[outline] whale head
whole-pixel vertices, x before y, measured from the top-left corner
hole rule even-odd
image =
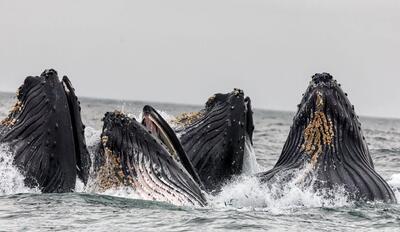
[[[197,171],[207,190],[212,191],[217,190],[234,176],[242,173],[244,156],[246,143],[252,145],[254,127],[253,120],[253,115],[250,98],[245,96],[242,90],[235,89],[231,92],[226,94],[216,94],[209,98],[205,105],[204,109],[196,113],[188,114],[178,117],[178,123],[183,124],[178,131],[181,142],[193,165]]]
[[[25,181],[28,187],[37,187],[44,192],[68,192],[74,189],[77,175],[85,184],[87,182],[91,163],[84,136],[84,126],[81,119],[79,102],[69,79],[65,77],[60,81],[57,73],[53,68],[45,71],[39,76],[28,76],[17,92],[17,101],[7,117],[1,122],[0,131],[0,142],[8,143],[14,156],[14,163],[25,176]]]
[[[328,73],[314,75],[298,107],[289,134],[278,161],[273,169],[260,175],[263,182],[271,181],[282,173],[292,170],[301,169],[305,170],[299,179],[306,183],[308,179],[315,189],[334,189],[338,187],[344,187],[352,198],[358,200],[381,200],[387,202],[396,202],[395,196],[385,180],[375,171],[372,159],[358,117],[355,112],[354,107],[350,102],[347,95],[342,89],[340,84]]]

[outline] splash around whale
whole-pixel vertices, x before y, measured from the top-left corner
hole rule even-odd
[[[13,165],[19,170],[27,187],[36,188],[45,193],[75,192],[76,178],[81,179],[85,186],[90,182],[92,191],[103,194],[114,188],[130,188],[141,199],[165,202],[176,205],[208,206],[213,199],[227,195],[227,189],[232,188],[238,183],[251,185],[257,183],[256,192],[264,192],[271,197],[271,201],[280,202],[291,189],[317,193],[323,191],[322,198],[335,198],[339,192],[353,201],[381,201],[392,203],[397,202],[395,194],[388,184],[376,171],[359,122],[351,104],[337,82],[328,74],[315,74],[300,104],[281,155],[273,169],[239,181],[243,177],[247,153],[253,151],[255,125],[250,98],[238,89],[226,94],[216,94],[208,100],[203,111],[177,116],[173,129],[152,106],[144,106],[142,117],[136,119],[118,111],[107,112],[103,118],[104,126],[95,150],[91,150],[92,159],[89,158],[80,111],[80,105],[70,82],[66,77],[60,82],[55,70],[47,70],[39,77],[28,77],[19,91],[18,100],[8,117],[2,122],[0,142],[8,146]],[[250,194],[243,192],[243,196]]]

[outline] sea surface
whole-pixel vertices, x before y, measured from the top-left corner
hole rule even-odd
[[[95,192],[77,182],[77,193],[59,194],[42,194],[36,189],[30,189],[24,186],[23,177],[12,164],[12,158],[5,146],[0,146],[0,231],[264,231],[268,230],[275,231],[400,231],[400,204],[385,204],[377,202],[360,204],[348,201],[344,193],[339,190],[334,193],[334,199],[326,199],[319,193],[289,185],[284,189],[266,190],[252,177],[253,173],[269,169],[275,164],[288,134],[294,113],[260,110],[255,110],[254,117],[255,124],[254,151],[250,150],[244,175],[227,184],[217,196],[209,197],[210,206],[204,208],[180,207],[163,203],[140,200],[130,189],[114,189],[101,194]],[[361,117],[362,125],[377,170],[396,190],[397,197],[400,201],[400,119],[388,119]],[[104,113],[108,111],[119,110],[139,117],[143,106],[148,103],[160,110],[165,117],[170,119],[182,112],[198,111],[203,106],[194,106],[126,101],[105,100],[82,98],[81,102],[83,118],[86,127],[86,137],[92,156],[99,139]],[[3,119],[15,101],[13,94],[0,93],[0,115]],[[277,190],[282,197],[276,200]]]

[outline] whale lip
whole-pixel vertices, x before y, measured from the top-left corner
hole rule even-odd
[[[62,77],[62,82],[67,99],[68,105],[70,112],[71,121],[72,125],[74,141],[76,153],[76,159],[77,165],[76,165],[78,177],[82,180],[85,185],[87,184],[89,178],[91,162],[90,155],[87,148],[85,137],[85,126],[83,123],[81,116],[81,110],[80,103],[77,96],[75,94],[75,90],[73,87],[71,82],[67,76]]]
[[[174,131],[158,112],[150,105],[146,105],[143,109],[142,124],[145,128],[146,127],[153,136],[160,140],[161,144],[163,144],[174,158],[175,159],[182,163],[185,168],[201,188],[204,190],[204,186],[187,155],[182,146]]]
[[[245,111],[246,117],[246,131],[252,145],[253,145],[253,133],[255,128],[253,118],[253,112],[252,108],[251,101],[250,97],[246,97],[244,101],[245,102],[246,112]]]
[[[178,159],[180,158],[178,154],[180,151],[181,146],[174,133],[167,123],[162,117],[152,106],[146,105],[143,109],[142,125],[146,127],[152,135],[158,138],[166,147],[169,151],[173,157]]]

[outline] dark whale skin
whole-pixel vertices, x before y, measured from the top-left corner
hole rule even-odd
[[[18,101],[8,117],[2,121],[0,129],[0,142],[7,143],[14,157],[13,163],[22,173],[25,177],[25,184],[29,187],[38,188],[45,193],[60,193],[73,191],[75,187],[78,170],[83,170],[82,164],[77,164],[77,159],[88,159],[88,154],[86,149],[84,139],[80,138],[81,142],[83,146],[79,148],[75,142],[75,135],[74,131],[82,132],[83,125],[80,120],[79,112],[75,112],[75,121],[80,121],[77,125],[71,118],[71,108],[80,109],[78,101],[72,101],[70,106],[67,98],[71,96],[76,96],[71,86],[67,97],[66,90],[62,82],[60,82],[56,71],[52,69],[44,71],[40,76],[34,77],[30,76],[26,78],[23,84],[19,89],[17,95]]]
[[[294,119],[287,139],[279,159],[273,169],[258,175],[263,183],[275,183],[278,177],[282,178],[282,174],[295,170],[308,167],[310,171],[304,174],[302,181],[305,185],[309,184],[317,190],[324,189],[334,189],[338,187],[344,187],[351,200],[360,201],[380,201],[390,203],[397,202],[395,195],[385,180],[375,171],[372,159],[360,123],[352,105],[336,80],[328,72],[314,75],[304,95]],[[287,174],[282,180],[290,181],[293,177]]]
[[[181,128],[177,129],[177,133],[181,134],[180,139],[182,145],[189,158],[199,175],[207,191],[212,192],[218,192],[223,185],[234,177],[242,173],[245,144],[247,137],[252,144],[252,138],[254,129],[253,118],[250,98],[245,98],[243,91],[236,89],[228,94],[216,94],[210,98],[206,104],[204,109],[197,114],[194,119],[184,124]]]
[[[75,89],[73,88],[71,83],[67,76],[64,76],[62,80],[68,102],[70,113],[72,126],[74,135],[74,139],[76,159],[77,165],[76,163],[78,177],[82,180],[85,185],[87,184],[89,178],[89,174],[91,165],[90,155],[87,148],[85,137],[85,126],[82,121],[81,114],[81,109],[79,100],[75,93]]]

